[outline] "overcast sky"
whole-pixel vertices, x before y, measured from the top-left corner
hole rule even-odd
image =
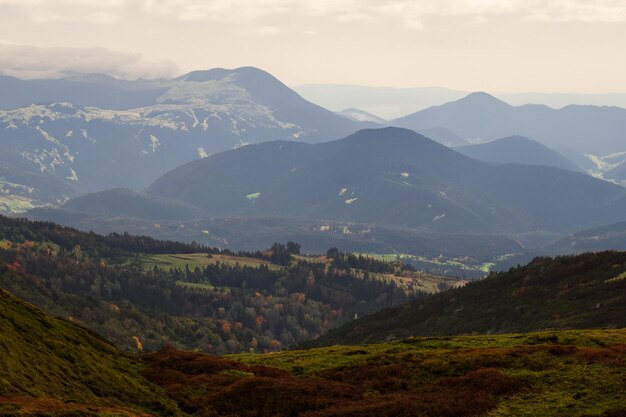
[[[62,71],[103,72],[125,78],[171,76],[195,69],[252,65],[268,70],[287,84],[328,83],[405,87],[442,86],[464,90],[558,92],[626,92],[626,0],[246,0],[0,0],[0,72],[25,77],[56,76]]]

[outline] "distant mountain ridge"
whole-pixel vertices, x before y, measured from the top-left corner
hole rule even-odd
[[[119,187],[141,189],[167,171],[192,160],[245,144],[279,139],[315,142],[336,139],[351,133],[358,128],[359,124],[306,101],[270,74],[251,66],[232,70],[220,69],[193,72],[173,80],[125,81],[104,77],[88,76],[68,79],[23,81],[9,77],[0,78],[0,86],[15,94],[10,98],[0,98],[5,107],[24,106],[0,112],[0,173],[9,172],[3,180],[12,194],[43,201],[57,201],[81,193]],[[54,182],[54,198],[50,198],[50,182]]]
[[[468,91],[454,90],[440,87],[375,87],[359,85],[329,84],[305,84],[292,87],[308,100],[335,111],[346,108],[355,107],[378,114],[388,119],[398,118],[427,108],[460,99],[472,92]],[[615,93],[601,94],[551,93],[538,93],[534,92],[520,93],[492,92],[496,96],[513,105],[517,106],[532,103],[548,106],[557,109],[570,105],[614,106],[626,108],[626,94]]]
[[[555,253],[568,254],[579,253],[589,251],[618,250],[626,251],[626,222],[620,222],[618,223],[608,224],[575,232],[547,246],[547,250]]]
[[[133,191],[126,189],[111,189],[96,193],[92,193],[69,200],[63,207],[67,210],[95,214],[147,219],[152,220],[195,219],[204,216],[204,212],[198,208],[178,202],[143,193]]]
[[[385,124],[387,121],[373,114],[359,109],[353,108],[349,108],[336,113],[351,120],[359,122],[369,122],[373,124]]]
[[[472,158],[486,162],[503,163],[514,163],[526,165],[537,165],[550,166],[565,169],[572,171],[583,171],[575,163],[551,149],[537,142],[525,137],[519,136],[512,136],[485,143],[456,147],[455,146],[454,150]]]
[[[484,142],[513,135],[526,136],[552,148],[570,148],[580,153],[603,154],[625,151],[624,134],[626,130],[626,109],[618,107],[609,107],[570,105],[557,110],[544,105],[529,104],[520,106],[512,106],[493,96],[483,92],[477,92],[470,94],[459,100],[425,109],[409,115],[392,120],[390,124],[415,130],[437,127],[444,127],[453,131],[466,139],[479,139]]]
[[[586,224],[602,224],[609,218],[623,219],[626,206],[626,192],[623,188],[585,175],[551,167],[512,165],[492,165],[473,160],[409,130],[393,128],[363,130],[341,140],[315,145],[287,142],[272,142],[223,153],[179,167],[156,181],[147,189],[147,193],[195,205],[213,216],[229,215],[301,217],[363,222],[440,231],[513,233],[540,229],[557,231],[578,230]]]

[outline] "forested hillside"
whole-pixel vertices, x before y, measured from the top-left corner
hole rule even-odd
[[[569,331],[491,336],[431,338],[410,338],[395,342],[362,346],[344,346],[267,354],[243,354],[226,357],[180,350],[170,345],[154,353],[123,355],[107,342],[93,333],[70,322],[55,318],[5,292],[0,290],[0,364],[0,416],[61,416],[88,417],[123,416],[127,417],[172,416],[373,417],[419,416],[430,417],[495,416],[535,416],[620,417],[624,415],[625,389],[624,381],[626,336],[624,330]]]
[[[610,251],[552,258],[536,258],[527,265],[513,268],[507,272],[493,273],[486,279],[473,282],[465,287],[452,290],[373,314],[331,331],[311,345],[321,345],[365,343],[419,335],[445,335],[524,332],[553,329],[626,328],[626,252]]]
[[[148,383],[142,375],[143,366],[136,361],[123,355],[111,344],[94,333],[64,320],[57,319],[0,289],[0,387],[0,415],[37,415],[48,414],[53,410],[64,415],[81,415],[78,413],[109,413],[117,415],[135,415],[148,412],[169,415],[178,414],[176,405],[157,387]],[[2,276],[20,280],[19,276],[14,273],[4,271]],[[29,413],[17,413],[17,409],[31,410]]]
[[[121,235],[102,236],[92,233],[85,233],[48,223],[0,218],[0,287],[63,317],[67,317],[100,333],[125,350],[156,350],[168,343],[175,343],[178,347],[217,353],[276,350],[319,336],[332,327],[369,312],[408,301],[427,293],[436,292],[461,281],[419,273],[401,263],[389,263],[332,250],[323,258],[299,255],[299,245],[293,242],[274,245],[266,251],[253,253],[234,253],[197,245],[158,241],[150,238]]]

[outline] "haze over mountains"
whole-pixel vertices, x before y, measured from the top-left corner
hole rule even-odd
[[[400,117],[434,106],[457,100],[468,95],[472,92],[440,87],[399,88],[389,87],[374,87],[359,85],[333,84],[303,84],[292,87],[304,98],[334,111],[338,111],[346,108],[355,107],[378,115],[389,120]],[[615,93],[611,94],[542,93],[517,93],[497,92],[493,94],[510,104],[517,106],[531,103],[536,104],[542,104],[557,109],[573,104],[597,106],[614,106],[626,108],[626,94]]]
[[[156,236],[193,239],[208,226],[198,226],[195,233],[183,232],[182,224],[217,224],[209,218],[238,218],[259,233],[250,239],[258,243],[273,233],[288,235],[276,224],[268,229],[266,219],[282,219],[317,249],[334,238],[347,238],[351,248],[378,248],[399,230],[454,235],[462,242],[469,236],[514,236],[525,244],[543,244],[581,229],[625,220],[624,188],[584,175],[580,171],[621,184],[626,178],[623,133],[626,129],[626,110],[614,107],[570,106],[557,110],[541,105],[512,106],[486,93],[473,93],[457,100],[389,121],[352,107],[336,114],[305,100],[267,72],[251,67],[190,72],[174,79],[125,81],[98,75],[75,75],[57,80],[22,80],[2,76],[0,83],[10,94],[0,98],[0,138],[4,144],[0,156],[0,208],[13,213],[44,204],[65,207],[31,212],[36,219],[50,217],[83,228],[119,230],[125,224],[137,232],[169,222],[177,229],[151,230]],[[209,242],[237,241],[241,227],[231,228]],[[368,244],[350,230],[378,230],[378,239],[366,233]],[[423,90],[423,100],[433,100],[428,95],[452,90]],[[396,128],[360,130],[385,126],[405,126],[420,134]],[[443,253],[451,246],[438,238]]]
[[[444,127],[467,139],[484,142],[513,135],[522,135],[533,139],[553,148],[569,148],[579,153],[601,155],[623,151],[626,128],[626,109],[617,107],[601,107],[572,105],[556,110],[544,105],[534,105],[512,106],[484,92],[476,92],[456,101],[433,107],[393,120],[391,124],[416,130],[435,127]]]
[[[128,207],[141,200],[147,214],[166,201],[178,202],[199,209],[207,216],[276,217],[354,222],[437,232],[511,234],[541,231],[563,233],[622,219],[626,210],[626,191],[621,187],[580,173],[552,167],[483,163],[467,157],[410,130],[395,128],[362,130],[344,139],[315,145],[282,141],[243,147],[189,163],[173,170],[157,180],[145,190],[152,199],[128,194]],[[111,206],[98,201],[109,199],[100,193],[86,196],[68,203],[66,208],[79,209],[86,206],[97,212],[99,206]],[[118,195],[118,210],[124,206],[125,195]],[[127,215],[129,211],[112,211],[110,215]],[[169,217],[167,209],[161,218]]]
[[[539,165],[556,167],[572,171],[582,172],[581,168],[573,162],[555,151],[537,142],[522,136],[512,136],[485,143],[455,147],[454,150],[474,159],[487,162],[500,163],[509,163],[525,165]]]
[[[0,102],[3,108],[22,107],[0,111],[0,129],[3,146],[0,155],[3,189],[12,194],[47,201],[61,200],[75,194],[115,187],[143,188],[160,175],[186,162],[245,144],[281,139],[313,142],[338,138],[353,132],[360,125],[306,101],[268,73],[251,67],[232,70],[217,69],[193,72],[172,80],[139,81],[123,81],[101,76],[88,76],[57,80],[36,80],[24,81],[4,76],[0,81],[4,89],[15,94],[4,95]]]

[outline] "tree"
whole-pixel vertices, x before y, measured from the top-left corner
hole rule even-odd
[[[292,241],[288,241],[286,245],[286,249],[288,253],[294,255],[298,255],[300,254],[301,246],[300,244]]]

